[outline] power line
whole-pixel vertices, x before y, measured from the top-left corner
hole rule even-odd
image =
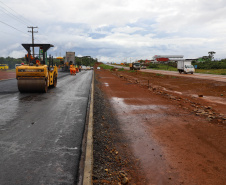
[[[32,24],[30,23],[34,24],[33,23],[29,21],[29,20],[25,18],[20,14],[8,6],[2,2],[0,0],[0,4],[1,3],[9,9],[11,10],[20,16],[21,16],[21,18],[25,19],[23,20],[22,20],[17,17],[13,14],[9,12],[9,11],[2,7],[4,9],[15,17],[19,20],[26,24],[27,27],[28,24],[26,23]]]
[[[28,35],[28,34],[10,25],[2,21],[0,21],[1,23],[6,25],[24,34]]]
[[[3,11],[1,11],[15,20],[19,21],[23,24],[27,26],[28,21],[30,25],[30,21],[27,20],[29,19],[26,19],[21,15],[17,12],[5,4],[1,1],[0,0],[0,4],[1,2],[0,7]],[[12,28],[17,30],[18,31],[22,32],[22,31],[6,23],[1,21],[2,23]],[[1,5],[1,4],[3,5],[12,11],[12,12],[8,11],[7,9],[2,6]],[[41,42],[37,37],[36,40],[38,40],[41,44]],[[21,20],[18,16],[18,14],[21,18],[24,18],[22,19]],[[15,13],[12,13],[13,11]],[[49,40],[49,38],[46,39]]]
[[[17,17],[11,13],[3,7],[0,5],[0,9],[1,7],[3,11],[2,12],[6,14],[12,18],[16,18],[16,20],[23,24],[27,26],[27,24],[23,21],[21,20]],[[6,13],[7,12],[9,13]]]

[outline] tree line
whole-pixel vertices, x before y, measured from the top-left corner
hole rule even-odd
[[[197,69],[226,69],[226,59],[216,60],[212,60],[212,61],[208,59],[208,60],[200,62],[201,61],[192,61],[192,65],[197,66]],[[163,65],[170,66],[176,68],[177,66],[177,62],[168,62],[163,64],[157,63],[150,63],[148,67],[151,68],[161,68],[159,67]]]
[[[193,61],[192,64],[197,66],[197,69],[226,69],[226,59],[222,59],[220,60],[212,60],[214,61],[209,60],[202,62]]]
[[[7,58],[1,57],[0,58],[0,64],[7,64],[9,67],[9,69],[13,69],[15,68],[15,64],[19,64],[24,63],[26,64],[26,60],[23,56],[23,58],[18,58],[18,59],[10,57],[5,57]],[[97,61],[98,60],[91,57],[75,57],[75,65],[81,65],[90,66],[94,66],[94,65]],[[58,66],[62,63],[61,62],[59,59],[54,58],[52,62]]]
[[[9,68],[10,69],[14,69],[15,68],[15,64],[22,64],[20,63],[25,62],[25,59],[24,58],[20,58],[16,59],[11,57],[5,57],[7,58],[1,57],[0,58],[0,64],[8,64]]]

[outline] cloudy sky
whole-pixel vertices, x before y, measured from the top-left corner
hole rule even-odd
[[[226,0],[128,0],[56,0],[0,0],[0,35],[1,39],[0,50],[0,57],[20,57],[24,56],[25,52],[20,43],[31,43],[31,33],[28,32],[27,26],[38,26],[37,33],[35,33],[35,43],[50,43],[56,46],[47,53],[56,56],[64,56],[66,51],[75,51],[76,56],[91,56],[103,62],[124,62],[134,61],[140,59],[151,59],[155,55],[177,54],[184,55],[184,58],[195,58],[208,55],[208,51],[216,51],[215,58],[217,59],[226,58]]]

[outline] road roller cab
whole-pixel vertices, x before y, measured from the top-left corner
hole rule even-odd
[[[26,61],[27,59],[27,64],[19,66],[16,69],[16,76],[18,84],[18,88],[20,92],[47,92],[49,86],[56,87],[57,83],[58,70],[56,65],[53,65],[53,59],[50,55],[49,60],[49,65],[47,65],[47,57],[46,53],[49,48],[53,47],[53,45],[49,44],[22,44],[22,46],[26,49],[28,53],[25,55]],[[39,54],[36,56],[35,54],[31,55],[31,51],[30,49],[34,47],[38,47],[39,49]]]

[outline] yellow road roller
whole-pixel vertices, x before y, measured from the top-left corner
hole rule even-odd
[[[28,53],[25,56],[27,63],[17,67],[16,70],[16,76],[18,87],[18,89],[21,93],[26,92],[41,92],[46,93],[48,89],[48,87],[53,86],[51,87],[56,87],[57,83],[58,70],[56,65],[53,65],[53,57],[49,56],[49,63],[47,66],[47,50],[54,46],[50,44],[22,44],[22,46],[26,49]],[[39,48],[39,54],[37,55],[36,56],[33,52],[33,57],[31,54],[31,49],[32,47],[34,52],[34,48]]]

